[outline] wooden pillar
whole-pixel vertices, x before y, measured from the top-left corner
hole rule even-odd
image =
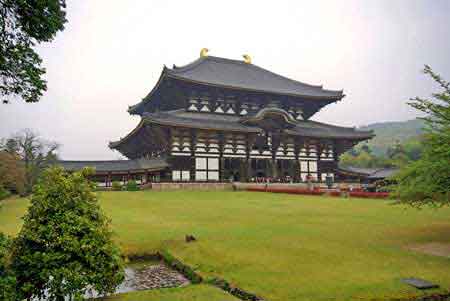
[[[254,134],[248,134],[246,137],[246,154],[247,170],[246,174],[247,176],[246,181],[249,182],[250,182],[252,177],[254,177],[254,173],[252,165],[252,159],[250,155],[254,146],[256,142],[256,135]]]
[[[195,164],[196,164],[195,159],[195,152],[197,141],[197,132],[195,129],[191,129],[190,131],[191,149],[191,155],[190,174],[190,181],[193,182],[195,181],[195,169],[196,171]]]
[[[272,160],[272,176],[274,179],[275,180],[279,177],[279,173],[277,161],[274,157]]]
[[[321,157],[323,149],[322,142],[323,141],[319,140],[316,147],[317,159],[317,178],[318,182],[322,182],[322,179],[320,165]]]
[[[303,148],[303,143],[301,139],[297,138],[298,139],[294,139],[294,147],[295,163],[296,168],[294,180],[296,182],[301,182],[301,178],[300,171],[301,173],[300,166],[300,153],[302,146]]]
[[[280,144],[280,137],[274,133],[272,131],[271,140],[271,144],[272,162],[271,161],[272,169],[272,176],[274,179],[275,180],[279,177],[278,164],[277,166],[276,153],[278,148]]]
[[[219,134],[218,132],[218,141],[219,161],[219,181],[223,182],[227,182],[229,180],[225,178],[225,158],[223,157],[224,145],[224,134],[220,132]]]
[[[253,176],[252,159],[250,158],[249,157],[246,161],[247,166],[246,164],[247,169],[246,173],[247,179],[246,177],[246,182],[250,182]]]

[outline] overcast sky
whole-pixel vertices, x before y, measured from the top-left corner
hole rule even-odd
[[[58,34],[54,42],[40,46],[39,50],[47,70],[48,90],[38,104],[27,104],[17,101],[7,105],[0,105],[0,137],[6,137],[24,128],[31,128],[46,138],[62,144],[61,155],[63,159],[114,159],[120,157],[119,153],[109,150],[107,144],[124,136],[138,124],[139,118],[126,113],[128,106],[139,102],[154,86],[164,65],[184,65],[198,58],[200,49],[207,46],[211,55],[239,59],[244,52],[250,54],[254,64],[291,78],[313,84],[322,84],[329,89],[343,89],[346,96],[342,101],[324,108],[312,119],[344,126],[358,126],[376,122],[413,119],[418,114],[405,104],[409,97],[428,96],[436,87],[420,72],[424,64],[429,64],[438,72],[450,80],[450,1],[379,0],[375,1],[219,1],[195,1],[67,0],[68,23],[64,32]]]

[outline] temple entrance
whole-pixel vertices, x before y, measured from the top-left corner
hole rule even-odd
[[[273,179],[272,168],[272,160],[270,159],[261,159],[252,158],[250,161],[251,172],[250,173],[250,181],[259,182],[265,182],[269,181]]]

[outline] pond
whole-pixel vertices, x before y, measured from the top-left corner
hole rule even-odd
[[[164,288],[185,286],[190,284],[189,280],[177,271],[174,270],[169,267],[162,261],[156,261],[140,260],[130,263],[125,269],[125,280],[116,289],[115,294],[135,291],[139,290],[158,289]],[[91,290],[85,294],[84,298],[87,299],[100,297],[98,293],[94,290]],[[44,301],[47,299],[34,299],[34,301]],[[65,300],[70,301],[69,296]]]

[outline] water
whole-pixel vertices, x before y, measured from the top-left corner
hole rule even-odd
[[[125,277],[124,281],[118,286],[113,294],[132,292],[132,291],[167,287],[180,286],[189,284],[189,280],[179,273],[160,262],[144,261],[139,261],[131,264],[124,269]],[[88,289],[84,296],[85,299],[96,298],[103,297],[93,289]],[[41,299],[34,298],[33,301],[47,301],[47,298]],[[64,300],[70,301],[68,295]],[[160,283],[161,279],[163,283]]]

